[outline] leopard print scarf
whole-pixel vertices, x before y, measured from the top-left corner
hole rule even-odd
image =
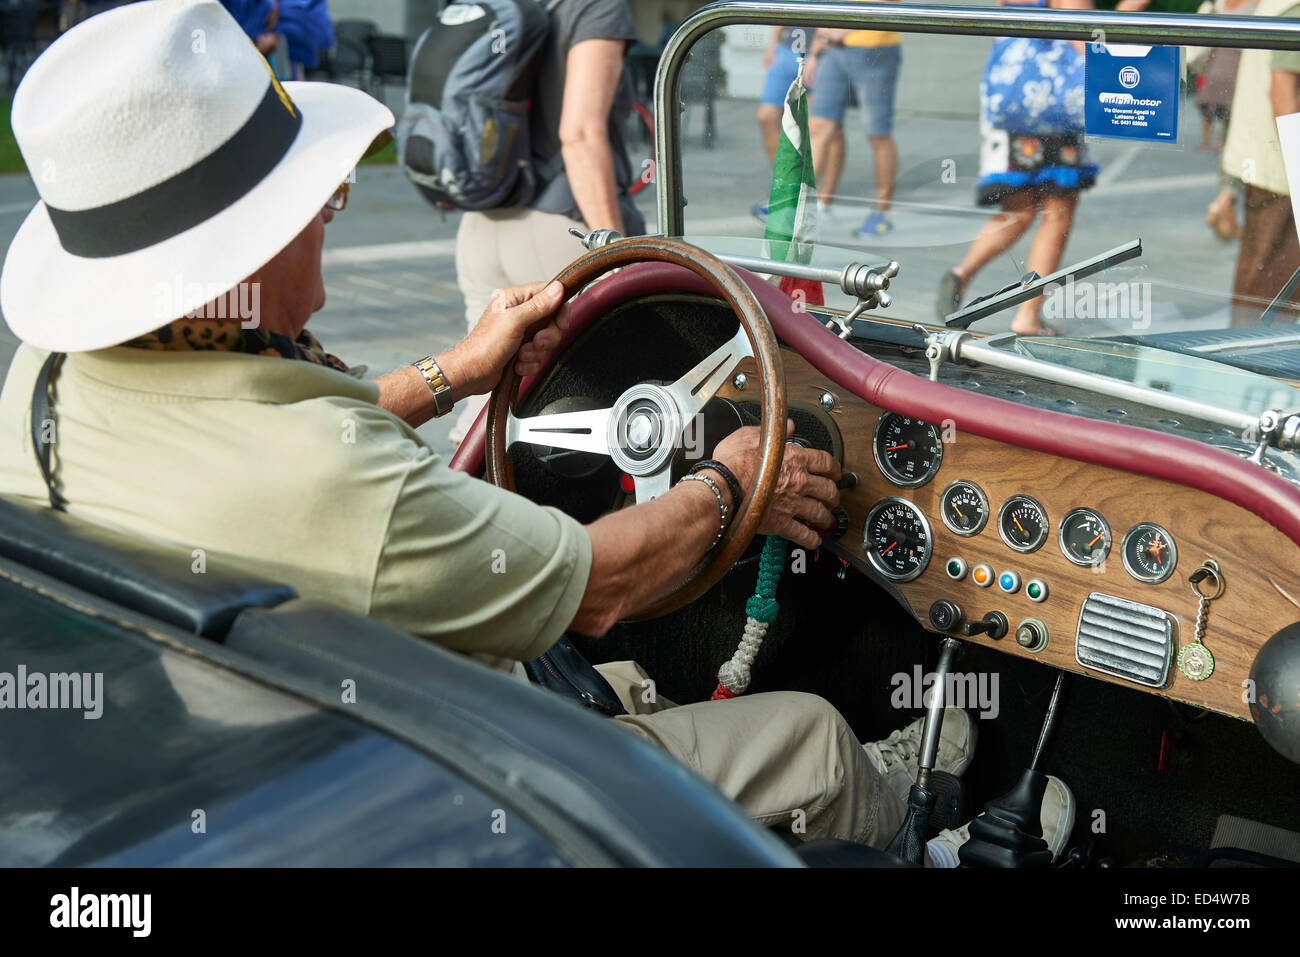
[[[296,339],[260,328],[243,328],[240,323],[199,317],[179,319],[122,344],[127,347],[163,351],[230,351],[303,360],[345,372],[349,372],[349,366],[337,357],[327,352],[310,332],[302,330]]]

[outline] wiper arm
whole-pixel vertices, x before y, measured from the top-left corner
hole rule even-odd
[[[1290,302],[1293,295],[1300,286],[1300,267],[1291,276],[1283,286],[1261,315],[1260,321],[1264,325],[1271,325],[1282,306]]]
[[[1031,272],[1019,281],[973,301],[963,308],[945,317],[946,327],[965,329],[978,320],[1039,296],[1047,286],[1085,278],[1098,272],[1140,256],[1142,252],[1141,240],[1138,238],[1094,257],[1063,268],[1044,277]]]

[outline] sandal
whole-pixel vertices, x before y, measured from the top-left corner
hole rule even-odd
[[[936,314],[939,321],[943,322],[948,315],[960,309],[961,303],[961,298],[965,283],[955,272],[950,270],[940,279],[936,301]]]

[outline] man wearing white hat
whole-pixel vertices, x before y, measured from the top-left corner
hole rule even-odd
[[[685,481],[662,497],[586,525],[446,467],[410,427],[495,384],[508,361],[530,374],[556,342],[565,319],[558,283],[509,288],[462,344],[370,383],[352,375],[303,329],[324,300],[320,257],[325,225],[347,200],[345,178],[367,148],[394,123],[390,111],[360,91],[330,84],[278,83],[233,19],[213,0],[149,0],[98,15],[65,34],[31,67],[13,100],[13,131],[42,196],[9,248],[0,280],[0,307],[22,341],[0,394],[0,493],[37,501],[134,534],[181,543],[257,576],[290,584],[305,598],[327,600],[511,670],[547,650],[568,627],[595,636],[683,580],[714,542],[728,482]],[[903,817],[895,780],[915,770],[916,728],[869,748],[887,783],[835,709],[812,695],[780,693],[689,705],[616,719],[678,756],[767,823],[788,825],[799,808],[810,837],[824,835],[882,844]],[[789,447],[777,495],[761,530],[814,548],[837,500],[835,463],[824,452]],[[748,488],[758,460],[756,429],[726,438],[714,454]],[[946,722],[940,765],[963,768],[974,745],[965,714]],[[523,329],[552,313],[555,320],[526,344]]]

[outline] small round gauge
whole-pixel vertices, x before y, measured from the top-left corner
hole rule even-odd
[[[1009,547],[1018,552],[1029,553],[1038,550],[1047,539],[1050,525],[1045,511],[1037,501],[1027,495],[1017,494],[1008,498],[999,511],[998,528],[1000,536]]]
[[[930,561],[932,540],[928,520],[916,505],[902,498],[886,498],[877,503],[869,512],[863,528],[863,547],[874,568],[887,579],[897,582],[912,581],[924,571]]]
[[[1173,539],[1165,529],[1153,523],[1145,522],[1133,526],[1125,535],[1122,544],[1122,557],[1125,568],[1137,580],[1152,584],[1163,582],[1173,573],[1177,560],[1177,550]]]
[[[932,424],[890,412],[881,416],[876,425],[873,441],[874,458],[882,473],[894,484],[904,487],[919,487],[932,479],[939,469],[942,457],[942,444],[938,428]]]
[[[959,536],[968,537],[978,534],[985,526],[989,513],[989,505],[987,497],[980,487],[974,483],[966,480],[958,480],[947,486],[942,494],[940,502],[942,520],[949,529]]]
[[[1100,514],[1089,508],[1076,508],[1065,515],[1059,526],[1058,539],[1061,551],[1070,562],[1083,567],[1096,567],[1104,562],[1112,546],[1111,530]]]

